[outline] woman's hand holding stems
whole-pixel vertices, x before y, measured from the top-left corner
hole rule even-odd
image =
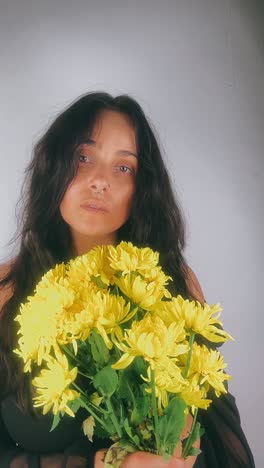
[[[151,453],[145,452],[135,452],[131,454],[128,454],[122,464],[122,468],[189,468],[193,468],[197,457],[195,456],[191,456],[186,459],[181,458],[181,454],[182,448],[180,443],[177,447],[173,455],[168,462],[165,462],[163,456],[159,455],[155,455]],[[96,453],[95,458],[95,462],[94,464],[95,468],[104,468],[104,462],[103,462],[105,450],[103,449]],[[181,435],[181,440],[187,437],[189,433],[193,419],[191,415],[188,415],[187,420],[187,424]],[[194,443],[195,447],[200,448],[200,442],[199,440]]]

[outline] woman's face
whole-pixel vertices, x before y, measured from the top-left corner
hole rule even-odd
[[[86,252],[94,246],[102,244],[115,244],[117,231],[128,219],[135,188],[135,179],[138,166],[136,138],[134,129],[128,117],[118,112],[106,111],[102,112],[97,120],[90,137],[77,148],[76,155],[78,162],[77,174],[67,189],[60,206],[61,215],[70,228],[76,253],[79,255]]]

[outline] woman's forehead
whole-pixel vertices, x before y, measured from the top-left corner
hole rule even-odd
[[[125,152],[133,154],[135,157],[137,154],[137,139],[134,127],[129,117],[125,114],[115,111],[105,110],[99,114],[90,130],[84,135],[80,143],[81,147],[95,147],[99,149],[105,144],[112,144],[117,147],[125,153]]]

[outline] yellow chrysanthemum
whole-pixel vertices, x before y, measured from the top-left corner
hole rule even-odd
[[[68,283],[66,279],[66,264],[62,263],[58,264],[53,268],[43,275],[41,279],[38,283],[35,289],[35,293],[36,293],[41,297],[45,297],[45,293],[50,287],[55,285],[68,286]]]
[[[169,276],[165,275],[165,274],[160,266],[156,266],[158,267],[151,268],[147,271],[145,272],[144,277],[147,282],[150,283],[154,282],[156,286],[156,289],[158,289],[163,293],[164,297],[168,298],[172,297],[170,292],[168,291],[166,287],[169,281],[173,279]]]
[[[134,308],[131,312],[130,308],[130,304],[126,304],[124,297],[112,295],[107,291],[98,291],[88,297],[85,304],[85,308],[73,316],[66,325],[67,336],[64,338],[69,340],[69,337],[77,339],[86,340],[93,328],[97,329],[99,334],[100,334],[109,348],[112,348],[112,343],[108,335],[114,333],[121,334],[120,325],[123,323],[131,319],[138,309]]]
[[[73,389],[72,391],[69,387],[75,379],[77,375],[77,369],[76,367],[71,370],[68,367],[68,362],[65,356],[57,354],[57,359],[50,359],[47,363],[48,369],[42,369],[40,375],[40,376],[34,378],[32,382],[36,389],[37,396],[33,398],[35,407],[39,407],[43,406],[43,414],[46,414],[51,408],[54,415],[55,415],[59,412],[65,412],[74,418],[74,412],[68,407],[68,402],[77,398],[81,395]]]
[[[187,344],[182,342],[185,338],[184,327],[184,322],[172,323],[168,328],[159,317],[148,314],[140,321],[132,323],[131,328],[125,331],[124,337],[122,343],[116,343],[120,350],[124,352],[123,356],[112,367],[116,369],[121,369],[127,367],[133,360],[137,356],[143,356],[143,358],[151,363],[153,360],[157,360],[165,356],[174,357],[187,352],[188,348]]]
[[[211,350],[204,346],[200,346],[196,343],[193,343],[192,353],[189,371],[187,377],[191,385],[195,386],[204,386],[207,392],[210,386],[214,388],[216,396],[220,396],[221,393],[226,393],[227,391],[224,385],[224,382],[231,379],[231,376],[225,373],[224,370],[228,365],[224,362],[224,357],[216,350]],[[181,356],[181,360],[184,365],[186,365],[186,356]]]
[[[20,313],[15,320],[19,322],[20,328],[17,334],[21,335],[18,341],[18,347],[15,351],[23,360],[25,364],[24,370],[26,372],[31,370],[32,361],[36,361],[39,366],[41,364],[43,359],[49,356],[52,346],[56,346],[57,332],[57,309],[54,307],[47,307],[47,302],[36,296],[31,298],[28,303],[20,305]]]
[[[63,263],[59,265],[56,265],[53,269],[49,270],[41,279],[37,285],[35,289],[34,299],[38,300],[39,299],[46,303],[48,307],[52,307],[56,309],[56,313],[62,313],[66,309],[71,308],[75,301],[75,292],[72,288],[66,276],[66,267]]]
[[[121,241],[116,247],[112,246],[109,246],[109,259],[111,267],[115,270],[120,271],[124,274],[129,273],[133,271],[140,271],[144,275],[148,270],[153,268],[157,266],[159,259],[159,253],[155,252],[151,249],[147,247],[143,248],[139,248],[135,246],[130,242]]]
[[[224,342],[230,339],[234,340],[229,334],[222,329],[222,322],[218,318],[222,309],[218,303],[210,306],[206,303],[203,305],[196,301],[185,300],[182,296],[178,295],[175,299],[173,297],[171,301],[163,302],[157,311],[157,312],[167,324],[180,320],[185,320],[185,327],[188,333],[193,332],[201,335],[212,342]],[[217,312],[219,313],[215,316],[214,316]]]
[[[77,354],[77,339],[85,340],[89,335],[94,323],[94,318],[90,311],[89,306],[92,296],[98,292],[98,287],[91,281],[84,290],[81,286],[80,291],[76,291],[75,300],[71,307],[65,309],[60,321],[57,325],[58,334],[57,339],[60,344],[65,344],[72,343]]]
[[[96,247],[88,252],[88,253],[78,257],[70,261],[67,268],[67,277],[69,280],[71,285],[79,290],[81,288],[86,288],[93,279],[93,277],[99,277],[104,286],[107,287],[114,273],[113,269],[110,266],[108,258],[108,252],[109,246],[104,245]]]
[[[170,359],[165,357],[153,362],[153,366],[155,379],[155,388],[156,396],[158,399],[158,408],[159,414],[162,414],[162,408],[165,408],[168,404],[168,393],[172,393],[177,394],[185,388],[186,384],[186,380],[182,376],[180,368]],[[150,383],[151,379],[151,368],[149,365],[147,372],[148,378],[141,376],[146,382]],[[151,393],[151,387],[145,390],[149,393]]]
[[[187,405],[191,407],[191,410],[194,415],[194,413],[196,408],[204,409],[206,410],[210,405],[212,401],[212,400],[206,398],[207,393],[206,392],[204,388],[200,388],[198,385],[194,385],[188,384],[190,385],[185,386],[183,390],[179,393],[179,397],[180,397],[184,400]]]
[[[154,281],[149,282],[149,281],[140,275],[128,274],[119,278],[114,277],[114,283],[118,286],[122,293],[126,295],[132,302],[136,304],[141,308],[148,310],[152,310],[159,306],[163,297],[165,292],[165,288],[160,286],[158,282]]]
[[[57,348],[57,341],[60,337],[66,312],[73,306],[75,299],[75,294],[65,276],[65,265],[61,264],[50,270],[45,274],[39,282],[36,287],[34,296],[28,297],[28,302],[20,306],[20,312],[15,320],[21,325],[17,335],[21,335],[18,341],[18,348],[14,351],[24,360],[26,372],[31,370],[32,361],[36,361],[39,366],[44,358],[47,359],[53,346]]]
[[[92,296],[88,308],[93,316],[94,324],[94,329],[95,327],[104,340],[107,347],[112,348],[113,344],[111,340],[109,339],[108,334],[121,333],[120,324],[124,323],[131,319],[136,313],[137,309],[130,310],[130,303],[126,304],[124,297],[112,295],[108,292],[103,292],[99,291],[98,293]]]
[[[60,334],[58,337],[58,342],[61,344],[69,344],[69,343],[73,344],[76,354],[77,350],[77,345],[76,340],[80,339],[81,341],[85,341],[90,334],[91,330],[94,325],[94,318],[89,309],[85,308],[79,312],[75,312],[75,313],[67,316],[62,324],[62,329]]]

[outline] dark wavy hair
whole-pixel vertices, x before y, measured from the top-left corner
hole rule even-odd
[[[140,247],[147,246],[160,252],[160,263],[163,268],[173,279],[170,286],[171,292],[181,294],[186,298],[193,298],[186,285],[187,267],[183,254],[185,243],[185,229],[183,215],[177,201],[153,131],[140,105],[126,94],[114,97],[104,92],[94,92],[83,95],[58,116],[35,146],[32,159],[26,171],[26,179],[23,190],[23,209],[20,217],[19,250],[12,262],[8,274],[0,281],[0,286],[12,285],[13,295],[3,307],[0,317],[0,368],[3,372],[0,376],[2,396],[9,392],[14,392],[21,407],[29,408],[29,375],[23,374],[21,364],[12,351],[15,346],[17,338],[17,331],[14,318],[22,301],[33,292],[36,283],[46,271],[59,262],[66,261],[74,255],[69,227],[64,221],[60,213],[60,204],[68,186],[76,174],[77,163],[74,157],[75,151],[81,142],[91,133],[97,117],[104,110],[118,111],[128,116],[134,127],[136,136],[139,162],[136,180],[136,188],[129,219],[118,231],[118,241],[128,240]]]

